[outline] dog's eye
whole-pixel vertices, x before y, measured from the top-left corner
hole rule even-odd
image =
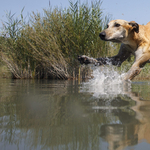
[[[117,23],[116,22],[115,27],[119,27],[121,25]]]
[[[107,29],[109,26],[110,25],[107,25]]]

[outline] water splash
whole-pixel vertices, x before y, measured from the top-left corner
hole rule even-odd
[[[122,80],[125,74],[125,73],[120,74],[113,66],[104,66],[102,67],[98,67],[93,69],[93,78],[91,79],[87,82],[83,83],[81,87],[81,91],[84,92],[92,93],[94,97],[100,98],[101,97],[113,97],[111,98],[115,97],[120,94],[124,94],[128,91],[131,90],[131,82],[128,82],[126,83]]]

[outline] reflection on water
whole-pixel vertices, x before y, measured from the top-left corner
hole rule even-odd
[[[111,94],[105,90],[105,94],[98,94],[94,95],[93,91],[86,92],[81,89],[82,85],[75,81],[64,81],[34,80],[11,80],[1,79],[0,86],[0,149],[7,150],[20,149],[30,150],[28,149],[37,150],[59,150],[108,150],[123,150],[121,149],[130,150],[142,150],[140,149],[146,150],[150,149],[150,82],[134,82],[128,86],[124,85],[122,92]]]

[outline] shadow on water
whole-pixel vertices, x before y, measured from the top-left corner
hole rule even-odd
[[[123,85],[118,92],[109,93],[107,89],[95,94],[94,91],[90,91],[82,89],[88,84],[81,85],[74,81],[64,81],[34,80],[6,80],[2,79],[0,83],[1,84],[0,89],[0,149],[30,149],[34,150],[49,149],[56,150],[54,149],[75,150],[77,149],[82,150],[105,150],[140,149],[142,145],[146,149],[150,149],[150,92],[149,94],[150,86],[150,82],[134,82],[129,85]]]

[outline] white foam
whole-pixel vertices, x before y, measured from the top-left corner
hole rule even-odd
[[[82,92],[88,92],[93,94],[93,96],[98,98],[101,97],[113,97],[111,98],[118,96],[116,95],[127,93],[125,92],[131,89],[131,82],[129,82],[125,84],[122,79],[125,74],[126,73],[121,73],[121,74],[112,66],[104,66],[102,67],[97,67],[93,69],[93,74],[94,78],[90,79],[89,81],[82,84],[81,89]]]

